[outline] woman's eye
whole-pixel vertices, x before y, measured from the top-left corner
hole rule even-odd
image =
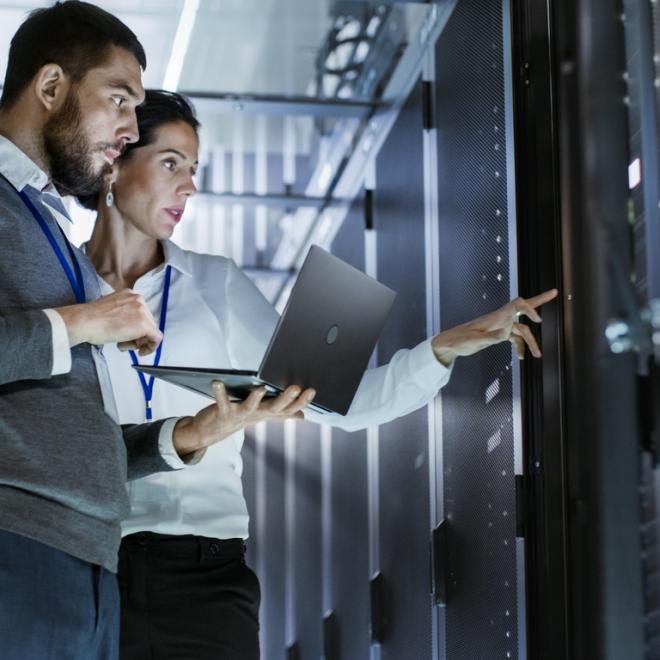
[[[168,159],[164,161],[164,165],[166,169],[167,169],[173,172],[176,167],[176,163],[173,159]]]

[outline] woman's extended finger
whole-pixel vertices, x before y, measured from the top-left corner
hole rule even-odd
[[[527,325],[520,323],[514,323],[512,329],[512,334],[522,337],[522,338],[529,348],[533,356],[538,358],[541,357],[541,351],[531,330]]]
[[[558,294],[558,289],[555,288],[532,297],[526,299],[526,301],[531,307],[535,309],[540,306],[556,298]]]

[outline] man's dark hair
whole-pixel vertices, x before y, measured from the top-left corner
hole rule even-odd
[[[139,136],[139,141],[132,143],[127,143],[121,157],[122,160],[130,158],[133,151],[153,143],[156,139],[157,130],[165,125],[183,121],[192,127],[197,135],[200,124],[195,115],[194,109],[188,100],[180,94],[162,90],[146,89],[145,94],[145,99],[142,104],[136,107],[136,113]],[[96,211],[98,195],[78,196],[79,203],[86,208]]]
[[[116,17],[97,6],[77,0],[68,0],[56,3],[52,6],[31,12],[12,38],[0,107],[4,109],[11,107],[42,66],[51,63],[59,64],[74,84],[80,82],[89,70],[103,64],[108,56],[108,51],[113,45],[124,49],[133,54],[143,70],[146,69],[146,56],[142,46],[133,32]]]

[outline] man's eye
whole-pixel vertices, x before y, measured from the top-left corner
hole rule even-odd
[[[113,96],[112,99],[116,106],[119,108],[124,104],[126,99],[124,97],[118,96]]]

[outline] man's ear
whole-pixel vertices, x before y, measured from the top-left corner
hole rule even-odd
[[[33,88],[38,99],[46,111],[50,111],[57,110],[62,104],[68,93],[70,86],[70,81],[60,65],[52,63],[45,65],[39,69],[34,79]]]

